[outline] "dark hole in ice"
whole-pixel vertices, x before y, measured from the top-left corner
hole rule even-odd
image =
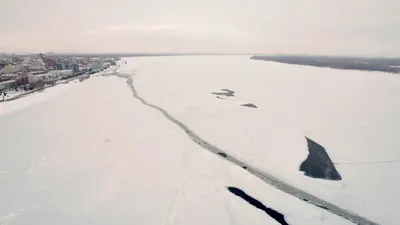
[[[324,206],[320,205],[315,205],[318,207],[323,209],[328,210],[328,208]]]
[[[303,201],[308,202],[310,202],[306,199],[302,198]]]
[[[262,203],[256,199],[248,195],[242,190],[238,188],[234,187],[227,187],[227,188],[230,192],[246,201],[253,206],[263,211],[274,219],[279,223],[282,225],[288,225],[288,224],[285,220],[284,215],[275,210],[271,208],[269,208]]]
[[[245,165],[242,166],[243,169],[247,169],[247,166]]]
[[[324,147],[315,142],[309,138],[305,137],[307,141],[309,154],[307,158],[300,166],[299,170],[304,172],[305,175],[310,177],[315,178],[330,180],[340,180],[342,179],[331,160]]]
[[[257,106],[251,103],[246,103],[248,104],[242,104],[241,106],[253,108],[259,108]]]
[[[219,89],[224,92],[212,92],[211,94],[222,96],[221,95],[223,96],[230,97],[235,97],[234,93],[235,93],[234,91],[227,89]]]
[[[227,154],[222,152],[218,152],[217,154],[225,158],[227,158]]]

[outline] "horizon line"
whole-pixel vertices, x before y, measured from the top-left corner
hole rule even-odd
[[[400,56],[377,56],[357,55],[351,54],[353,55],[329,54],[311,54],[303,53],[299,54],[283,53],[221,53],[213,52],[215,53],[209,52],[183,52],[179,53],[167,52],[136,52],[138,53],[130,52],[85,52],[54,52],[50,51],[44,52],[1,52],[0,50],[0,55],[4,54],[26,55],[33,55],[38,54],[60,56],[74,56],[72,55],[81,56],[99,56],[103,55],[108,56],[182,56],[187,55],[185,56],[196,55],[240,55],[263,56],[295,56],[326,57],[341,57],[348,58],[352,57],[359,58],[400,58]]]

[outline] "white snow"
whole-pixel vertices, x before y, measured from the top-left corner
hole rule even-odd
[[[318,196],[332,203],[355,212],[367,218],[382,224],[397,224],[400,219],[397,209],[397,202],[400,197],[398,177],[400,173],[400,140],[397,136],[400,132],[400,77],[392,74],[328,69],[289,65],[255,60],[249,60],[250,56],[175,56],[165,57],[126,58],[127,64],[120,68],[120,72],[131,73],[135,69],[134,85],[141,96],[149,102],[165,109],[173,116],[185,124],[204,139],[233,155],[295,186]],[[297,169],[308,155],[305,135],[325,147],[343,178],[343,181],[328,181],[306,177]],[[236,97],[217,98],[210,92],[218,92],[222,87],[235,91]],[[242,103],[254,103],[258,109],[242,107]]]
[[[11,113],[0,117],[0,200],[0,224],[179,224],[185,225],[224,224],[279,224],[272,218],[226,190],[226,186],[237,187],[284,215],[289,224],[351,224],[345,220],[275,189],[241,169],[204,150],[189,139],[186,134],[156,111],[142,104],[132,97],[132,93],[123,79],[112,76],[89,79],[53,98],[17,113]],[[169,109],[175,109],[174,114],[191,123],[203,135],[208,132],[192,122],[201,118],[211,129],[218,129],[211,122],[218,123],[217,118],[211,121],[210,116],[216,115],[217,109],[223,109],[227,117],[235,114],[233,110],[251,115],[247,108],[237,108],[234,101],[217,102],[206,89],[202,102],[193,101],[185,108],[179,108],[179,99],[174,100],[157,95],[164,93],[157,89],[157,79],[168,81],[167,77],[173,78],[174,74],[165,71],[159,75],[150,73],[146,80],[141,72],[135,79],[141,77],[137,84],[139,90],[149,89],[144,94],[160,104],[165,98],[169,101],[164,105]],[[163,90],[168,90],[185,100],[185,95],[202,96],[201,92],[185,93],[176,88],[181,81],[170,82]],[[221,132],[219,137],[214,137],[212,141],[229,137]],[[155,58],[149,58],[142,63],[152,65]],[[238,143],[240,136],[231,136],[230,141]],[[254,146],[245,150],[256,153]],[[226,148],[234,152],[240,148]],[[224,140],[219,143],[222,147],[226,144]],[[211,85],[218,87],[223,82]],[[24,99],[34,99],[33,95]],[[162,62],[169,59],[156,59]],[[255,101],[258,106],[263,104]],[[247,131],[254,129],[249,126]]]

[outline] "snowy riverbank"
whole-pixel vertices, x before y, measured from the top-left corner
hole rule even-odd
[[[43,91],[45,89],[50,88],[56,86],[60,84],[64,84],[68,83],[72,81],[79,80],[87,76],[89,76],[85,74],[62,80],[58,80],[53,84],[47,85],[43,88],[41,89],[27,90],[29,91],[19,90],[21,91],[10,90],[6,92],[6,95],[0,95],[1,99],[0,98],[0,103],[2,102],[11,101],[27,96],[34,93]],[[103,71],[90,75],[91,76],[95,77],[97,76],[101,76],[113,73],[118,67],[119,66],[110,66],[110,67],[106,69]]]

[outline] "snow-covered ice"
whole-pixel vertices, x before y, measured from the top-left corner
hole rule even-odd
[[[230,186],[239,188],[269,207],[283,214],[289,224],[350,224],[350,222],[273,188],[245,171],[206,151],[189,139],[184,132],[158,112],[142,104],[132,97],[132,93],[124,79],[113,76],[89,79],[45,101],[38,103],[18,112],[10,113],[0,117],[1,134],[0,139],[0,224],[186,224],[278,224],[275,220],[228,191],[225,187]],[[214,98],[202,109],[192,102],[192,118],[184,118],[185,113],[177,115],[190,122],[203,112],[207,116],[208,107],[213,104]],[[138,89],[153,89],[154,99],[159,94],[152,84]],[[235,108],[226,103],[226,112]],[[150,57],[146,63],[152,64],[154,59]],[[168,108],[180,110],[175,104]],[[232,137],[231,141],[235,142],[238,137]],[[212,122],[205,118],[204,123]],[[135,79],[145,74],[140,73]],[[34,95],[24,98],[32,99]],[[227,134],[221,134],[222,139]]]
[[[272,62],[249,60],[249,56],[175,56],[169,57],[127,58],[128,63],[119,69],[124,73],[130,73],[135,69],[134,84],[140,95],[150,103],[161,107],[186,125],[204,139],[233,155],[301,189],[318,196],[340,207],[348,209],[376,222],[384,224],[396,224],[400,220],[400,216],[397,212],[397,201],[400,197],[400,184],[397,180],[400,173],[400,140],[397,136],[400,132],[400,103],[400,76],[391,74],[355,71],[348,71],[281,64]],[[339,181],[328,181],[306,177],[299,170],[299,166],[308,154],[305,136],[325,147],[343,179]],[[217,98],[212,93],[224,88],[235,91],[236,97]],[[239,106],[250,102],[256,105],[258,109]]]

